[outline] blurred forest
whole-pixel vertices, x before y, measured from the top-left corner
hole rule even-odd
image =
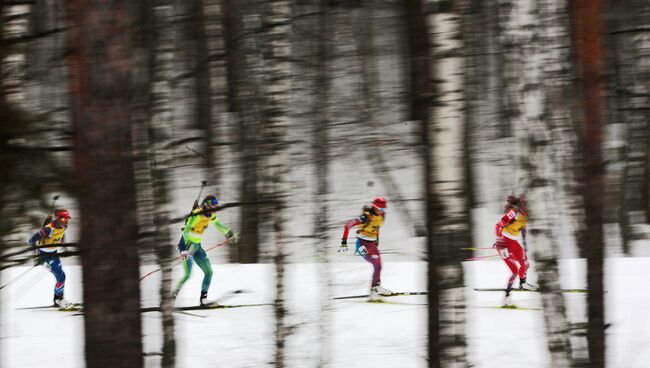
[[[57,195],[73,213],[72,240],[65,253],[82,264],[87,367],[143,367],[140,320],[139,265],[153,262],[162,266],[161,292],[165,338],[162,366],[175,367],[175,339],[170,292],[178,231],[198,192],[215,194],[227,207],[228,224],[242,235],[237,246],[227,248],[229,263],[275,262],[277,282],[274,367],[285,367],[284,340],[291,332],[284,303],[284,265],[307,256],[325,263],[336,248],[344,221],[375,195],[384,195],[399,226],[381,239],[413,238],[414,253],[428,261],[428,367],[467,367],[462,262],[472,254],[460,248],[475,244],[492,245],[493,223],[477,228],[480,214],[498,215],[507,195],[526,193],[532,218],[529,232],[542,294],[548,341],[554,367],[605,367],[603,260],[615,246],[618,256],[635,256],[635,240],[650,238],[650,3],[646,0],[607,1],[601,0],[190,0],[126,1],[0,0],[0,157],[5,166],[0,179],[0,225],[2,269],[31,262],[25,240],[38,229]],[[567,325],[558,278],[557,259],[566,255],[587,258],[588,306],[586,326]],[[584,341],[567,338],[572,327],[586,329]],[[112,270],[119,270],[119,288]],[[329,366],[324,355],[320,367]]]

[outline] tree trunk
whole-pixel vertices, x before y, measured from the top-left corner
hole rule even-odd
[[[431,143],[427,148],[435,169],[429,176],[431,191],[435,193],[440,204],[440,216],[429,231],[434,240],[433,261],[438,263],[440,275],[439,284],[440,297],[439,302],[440,366],[445,367],[467,367],[464,285],[462,262],[465,258],[461,248],[467,247],[471,238],[468,225],[471,220],[467,215],[468,190],[465,186],[465,157],[464,142],[466,117],[464,46],[461,31],[461,16],[467,2],[457,1],[446,3],[440,3],[429,19],[431,38],[429,42],[433,59],[435,86],[431,86],[436,96],[435,109],[430,117]]]
[[[331,285],[332,281],[329,275],[330,269],[328,258],[329,241],[328,230],[329,209],[327,200],[330,189],[329,177],[330,147],[329,127],[330,123],[329,112],[330,88],[329,77],[331,28],[329,23],[330,19],[328,0],[320,0],[318,22],[314,34],[318,35],[314,62],[317,66],[315,87],[316,95],[314,102],[313,124],[312,128],[313,140],[313,159],[315,167],[316,185],[316,192],[313,200],[318,204],[314,221],[314,235],[318,258],[321,262],[319,266],[322,284],[325,290],[321,296],[320,326],[320,355],[318,360],[317,367],[322,368],[329,366],[330,354],[330,333]]]
[[[136,69],[141,55],[134,38],[142,32],[140,25],[144,4],[138,1],[98,1],[91,3],[67,2],[68,22],[66,30],[69,44],[70,66],[70,82],[75,139],[75,170],[80,191],[81,231],[85,334],[86,340],[85,350],[86,364],[91,367],[143,366],[138,259],[135,187],[132,163],[131,124],[132,114],[130,102],[134,92],[134,78],[140,71]]]
[[[511,144],[507,145],[507,152],[509,152],[509,161],[513,162],[513,167],[508,168],[512,174],[507,175],[509,187],[502,188],[502,197],[508,194],[519,194],[526,186],[526,169],[522,160],[527,156],[526,147],[523,143],[525,141],[524,132],[525,122],[522,109],[524,105],[523,97],[526,92],[526,87],[523,82],[525,54],[524,50],[529,24],[524,23],[528,21],[522,15],[524,8],[525,2],[516,0],[498,0],[500,29],[499,41],[502,49],[503,71],[503,86],[502,93],[506,102],[502,115],[511,127],[514,140]]]
[[[179,0],[176,5],[180,31],[179,31],[177,51],[184,81],[181,83],[188,86],[189,100],[190,106],[188,117],[191,122],[191,127],[200,129],[203,135],[202,140],[202,151],[203,165],[208,169],[211,179],[219,179],[217,166],[214,161],[216,157],[213,152],[215,138],[213,134],[213,116],[211,78],[208,50],[208,40],[206,36],[206,22],[212,20],[206,20],[204,0]],[[210,185],[217,185],[211,180]]]
[[[260,70],[254,59],[259,51],[256,42],[255,35],[247,34],[257,25],[254,18],[249,16],[251,5],[248,0],[223,0],[222,9],[226,39],[226,46],[228,69],[228,89],[229,107],[237,120],[237,144],[239,152],[239,162],[241,175],[240,198],[243,203],[240,213],[241,229],[241,236],[237,248],[231,247],[230,257],[232,261],[244,263],[255,263],[259,261],[259,253],[260,234],[258,225],[261,221],[260,212],[260,196],[258,186],[259,180],[258,173],[259,165],[258,146],[261,140],[259,135],[261,115],[260,110],[262,102],[259,78]]]
[[[522,83],[527,86],[521,101],[529,102],[523,105],[526,141],[528,154],[521,159],[528,171],[529,185],[526,191],[529,199],[528,211],[530,220],[528,228],[531,242],[534,246],[534,256],[544,311],[544,319],[552,367],[573,367],[570,343],[568,334],[569,329],[560,282],[558,261],[558,237],[552,224],[559,216],[554,205],[557,192],[555,184],[558,165],[554,161],[554,138],[561,135],[556,132],[566,126],[569,116],[566,101],[561,98],[568,82],[564,61],[567,56],[562,50],[562,45],[557,33],[567,35],[565,22],[563,23],[559,2],[553,0],[542,3],[526,2],[523,11],[526,19],[531,20],[525,27],[523,42],[524,58],[524,72]],[[562,154],[564,146],[559,145],[558,151]],[[564,124],[555,120],[564,119]]]
[[[612,3],[613,24],[610,39],[615,51],[612,56],[616,64],[615,97],[617,114],[625,125],[627,132],[626,143],[624,147],[624,165],[620,187],[621,192],[620,217],[623,251],[626,255],[630,254],[630,242],[640,237],[639,225],[650,223],[648,212],[648,177],[650,173],[648,151],[650,144],[650,23],[650,6],[647,1],[634,0],[622,2],[617,1]]]
[[[571,88],[570,42],[569,21],[564,0],[544,0],[538,3],[536,29],[546,31],[537,33],[540,37],[534,60],[539,60],[540,65],[531,66],[541,70],[540,77],[533,82],[541,88],[543,104],[540,117],[534,113],[528,121],[532,122],[528,142],[531,154],[532,190],[538,199],[531,198],[531,218],[539,218],[538,227],[531,221],[531,238],[536,247],[535,257],[542,293],[549,345],[556,366],[580,364],[576,351],[586,350],[586,344],[575,333],[573,349],[566,335],[566,326],[572,329],[566,318],[564,300],[557,289],[560,285],[557,259],[561,258],[559,240],[562,234],[558,232],[560,228],[552,225],[554,221],[563,221],[566,217],[577,242],[583,237],[584,222],[583,200],[577,194],[579,172],[576,163],[578,159],[577,138],[572,119]],[[542,238],[536,239],[537,228]],[[550,295],[543,291],[550,290]]]
[[[206,155],[213,156],[207,160],[213,164],[209,169],[208,179],[211,184],[218,189],[220,197],[224,195],[223,189],[224,173],[231,173],[233,168],[228,166],[230,162],[227,158],[231,152],[229,143],[233,140],[230,132],[232,129],[229,125],[230,120],[227,113],[227,88],[225,34],[223,25],[222,0],[203,0],[204,6],[204,30],[207,70],[206,74],[209,78],[210,98],[209,102],[210,116],[206,121],[210,124],[204,127],[207,135],[207,146]]]
[[[170,201],[169,192],[171,185],[168,173],[173,164],[172,156],[165,147],[169,146],[167,142],[171,135],[170,130],[174,123],[169,112],[172,101],[173,57],[174,28],[173,23],[173,6],[169,0],[158,0],[154,9],[154,20],[155,28],[152,43],[155,48],[151,79],[156,87],[151,91],[151,98],[149,104],[150,114],[148,122],[150,141],[149,165],[153,181],[152,186],[153,202],[158,205],[153,206],[153,222],[155,226],[153,239],[156,258],[161,269],[160,299],[162,310],[162,322],[163,338],[161,367],[166,368],[172,368],[176,366],[176,351],[175,326],[173,313],[174,301],[171,297],[172,285],[172,268],[173,262],[176,258],[175,243],[171,236],[169,228],[169,214],[167,210],[167,205]]]
[[[604,368],[606,347],[604,325],[605,310],[603,288],[604,284],[603,269],[604,257],[603,234],[603,212],[604,168],[601,151],[603,134],[602,127],[605,111],[603,100],[604,95],[603,80],[604,57],[602,16],[605,10],[605,2],[601,0],[576,0],[571,3],[575,53],[580,85],[582,131],[581,140],[585,175],[583,192],[586,215],[586,226],[587,283],[590,291],[587,297],[588,311],[588,327],[587,331],[590,368]]]
[[[264,23],[265,27],[264,67],[266,72],[266,93],[264,135],[267,141],[262,146],[268,154],[267,158],[265,184],[269,189],[272,205],[273,240],[275,247],[274,261],[276,268],[276,297],[274,305],[275,319],[275,353],[274,366],[278,368],[286,367],[286,340],[290,333],[291,328],[287,325],[286,318],[288,313],[285,300],[285,278],[286,246],[287,238],[285,234],[286,203],[288,194],[286,180],[288,176],[288,145],[285,141],[290,124],[290,120],[288,108],[291,88],[291,66],[289,62],[292,55],[291,50],[290,26],[291,8],[289,1],[285,0],[270,0],[266,11]]]
[[[406,3],[406,20],[408,24],[408,35],[410,70],[410,82],[411,119],[419,122],[421,129],[420,153],[423,159],[423,172],[426,207],[425,222],[429,234],[426,239],[426,250],[428,262],[427,278],[428,290],[428,367],[433,368],[441,367],[442,354],[440,326],[440,270],[434,254],[435,241],[432,235],[436,223],[440,217],[440,207],[437,196],[432,185],[435,171],[434,159],[430,154],[429,148],[433,145],[434,138],[430,121],[430,110],[433,103],[433,78],[427,25],[428,21],[423,0],[414,0]]]

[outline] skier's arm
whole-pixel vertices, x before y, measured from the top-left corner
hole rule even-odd
[[[51,233],[51,229],[48,227],[43,227],[30,238],[28,242],[32,247],[36,247],[37,243],[40,241],[49,237]]]
[[[349,233],[349,231],[352,227],[357,226],[362,223],[359,217],[354,219],[350,220],[345,224],[341,243],[347,245],[347,240]]]
[[[504,215],[496,225],[495,230],[497,238],[500,238],[502,235],[503,228],[513,221],[514,220],[516,215],[515,211],[511,209],[505,214]]]
[[[230,239],[236,236],[229,227],[224,224],[213,214],[210,220],[212,224],[216,227],[218,231],[222,234],[228,239]]]

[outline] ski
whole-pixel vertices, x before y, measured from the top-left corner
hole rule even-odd
[[[58,309],[62,311],[66,311],[68,310],[75,309],[75,308],[80,310],[84,307],[82,303],[71,303],[69,304],[71,305],[66,308],[62,308],[55,304],[45,305],[40,305],[33,307],[24,307],[16,308],[16,310],[29,310],[48,309]]]
[[[389,295],[380,295],[383,297],[406,296],[419,295],[427,295],[427,292],[395,292]],[[370,296],[369,294],[365,294],[363,295],[358,295],[346,296],[334,297],[333,299],[337,300],[346,299],[365,298],[369,298]]]
[[[490,308],[501,309],[522,310],[532,310],[541,311],[542,309],[543,308],[529,307],[519,307],[515,305],[511,305],[505,306],[506,305],[499,307],[492,307]]]
[[[248,307],[270,306],[274,304],[272,303],[243,304],[220,304],[214,303],[212,304],[208,304],[191,306],[179,307],[175,307],[174,310],[177,311],[203,310],[226,309]],[[162,310],[161,307],[145,307],[141,308],[141,312],[159,312]]]
[[[17,310],[30,310],[45,309],[58,308],[58,306],[57,306],[53,304],[49,305],[38,306],[28,307],[21,307],[15,309]]]
[[[79,303],[72,303],[66,308],[62,308],[55,304],[39,306],[29,307],[25,307],[15,308],[18,310],[37,310],[60,311],[81,311],[83,308],[83,304]]]
[[[379,299],[380,300],[372,300],[358,301],[361,303],[382,304],[394,305],[411,306],[426,306],[429,304],[417,303],[409,303],[396,301]]]
[[[583,289],[577,288],[575,289],[560,289],[561,292],[570,293],[589,293],[588,289]],[[492,291],[505,292],[505,289],[501,288],[474,288],[475,291]],[[516,292],[539,292],[539,290],[529,290],[512,288],[511,291]]]

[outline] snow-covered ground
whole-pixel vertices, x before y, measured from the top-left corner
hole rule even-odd
[[[371,267],[358,257],[334,255],[329,270],[319,263],[290,264],[287,273],[287,298],[291,314],[287,322],[295,327],[288,343],[288,362],[291,367],[316,367],[322,349],[320,330],[322,315],[327,317],[326,344],[331,367],[426,367],[426,296],[392,297],[387,304],[372,304],[359,300],[334,300],[324,297],[323,276],[331,277],[332,297],[366,293]],[[16,308],[43,305],[51,302],[53,279],[45,269],[35,269],[2,290],[1,367],[84,367],[83,350],[83,319],[68,312],[22,310]],[[473,366],[486,368],[549,367],[541,310],[499,310],[502,293],[473,291],[474,287],[501,287],[508,271],[498,258],[466,263],[466,286],[469,357]],[[273,313],[270,306],[191,311],[193,315],[176,313],[178,350],[178,367],[220,366],[225,367],[264,367],[273,359]],[[612,324],[607,331],[608,367],[635,368],[647,367],[650,360],[650,297],[642,286],[650,277],[650,258],[611,258],[606,261],[607,322]],[[210,296],[216,299],[230,294],[223,304],[267,303],[273,301],[275,277],[272,264],[215,264]],[[383,275],[384,286],[401,291],[425,291],[426,264],[422,262],[398,262],[386,257]],[[152,354],[160,351],[161,334],[159,313],[153,312],[142,315],[145,352]],[[582,259],[561,260],[562,285],[567,288],[585,287],[585,263]],[[74,301],[82,301],[79,265],[65,266],[68,277],[65,296]],[[190,305],[197,302],[201,273],[197,268],[179,296],[177,305]],[[585,294],[566,294],[569,318],[574,322],[584,321]],[[158,273],[142,281],[143,306],[157,305]],[[515,302],[523,307],[540,308],[539,295],[534,293],[514,294]],[[27,269],[13,268],[2,273],[4,283]],[[146,367],[159,367],[158,355],[146,355]],[[327,304],[327,313],[321,314],[324,300]],[[143,274],[151,270],[153,265],[142,268]],[[228,294],[240,288],[246,293]],[[528,278],[537,279],[533,271]]]

